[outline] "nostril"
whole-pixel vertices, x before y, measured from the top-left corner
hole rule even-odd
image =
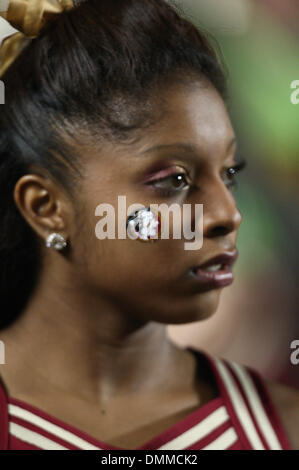
[[[208,233],[207,232],[207,236],[211,238],[216,237],[228,235],[233,229],[229,227],[224,225],[222,226],[218,225],[210,229]]]

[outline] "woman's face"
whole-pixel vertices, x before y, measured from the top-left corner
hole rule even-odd
[[[139,320],[151,320],[167,324],[182,324],[206,318],[216,310],[223,287],[205,287],[195,279],[188,275],[189,270],[224,252],[231,252],[235,249],[237,233],[241,220],[227,177],[226,169],[234,165],[235,145],[233,141],[235,136],[223,100],[212,86],[198,83],[191,87],[182,86],[170,87],[162,92],[165,109],[162,118],[151,128],[143,131],[142,138],[136,143],[118,146],[105,144],[99,155],[95,152],[84,157],[86,171],[80,196],[83,208],[80,217],[80,225],[75,227],[71,238],[73,267],[82,282],[82,286],[108,299],[126,314]],[[154,204],[189,204],[194,208],[196,204],[203,204],[203,243],[201,248],[196,250],[183,249],[188,239],[173,239],[170,225],[170,239],[160,239],[154,242],[145,242],[129,239],[118,239],[118,196],[126,196],[126,208],[135,203],[141,204],[147,207]],[[115,239],[97,239],[95,228],[101,217],[95,215],[96,206],[103,203],[111,204],[115,210]],[[192,144],[193,148],[180,146],[176,143]],[[172,175],[185,175],[182,179]],[[158,145],[159,149],[149,150]]]

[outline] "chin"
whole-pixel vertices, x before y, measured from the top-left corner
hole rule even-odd
[[[178,305],[178,302],[176,302],[175,311],[168,320],[168,324],[184,324],[201,321],[210,318],[215,313],[219,306],[220,296],[222,289],[214,289],[209,291],[195,295],[189,297],[188,302],[183,302]],[[168,315],[169,317],[169,310]]]

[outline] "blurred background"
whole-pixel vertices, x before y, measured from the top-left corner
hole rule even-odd
[[[292,340],[299,339],[298,251],[297,246],[299,238],[298,210],[299,142],[299,106],[291,103],[291,83],[299,78],[299,0],[168,0],[176,4],[181,13],[207,33],[221,55],[228,71],[230,95],[229,111],[238,140],[238,157],[247,159],[247,169],[238,176],[239,186],[235,194],[243,218],[238,239],[239,258],[234,268],[235,282],[223,290],[218,310],[210,319],[188,325],[168,326],[169,336],[181,346],[192,346],[203,349],[210,353],[253,367],[267,377],[299,388],[299,365],[292,364],[290,360]],[[4,20],[0,19],[0,40],[14,31]]]

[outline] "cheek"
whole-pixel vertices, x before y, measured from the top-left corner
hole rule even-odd
[[[128,239],[123,240],[113,239],[99,240],[95,234],[94,227],[84,223],[78,237],[75,242],[74,251],[73,265],[83,290],[92,290],[102,294],[116,302],[129,313],[142,311],[143,318],[170,323],[182,323],[182,319],[187,322],[208,318],[218,305],[220,291],[216,290],[200,294],[192,294],[182,286],[180,277],[183,276],[188,266],[192,264],[191,257],[188,263],[188,256],[194,257],[194,252],[184,250],[184,240],[159,240],[153,243],[145,243]]]
[[[76,243],[78,247],[76,257],[83,271],[81,275],[84,281],[104,289],[118,293],[135,290],[145,292],[149,290],[156,292],[164,292],[173,290],[175,292],[179,278],[184,274],[186,267],[186,258],[193,252],[184,250],[184,240],[159,240],[152,242],[143,242],[138,240],[124,239],[98,239],[95,232],[95,227],[98,219],[94,218],[93,223],[89,220],[83,224],[80,236]]]
[[[169,241],[158,240],[153,242],[145,242],[138,240],[131,240],[128,236],[124,239],[117,239],[118,235],[117,210],[115,214],[115,231],[113,222],[108,228],[107,224],[103,225],[102,222],[107,222],[106,214],[97,216],[94,209],[89,209],[85,218],[80,235],[80,239],[85,238],[82,244],[81,255],[85,260],[88,271],[93,280],[106,285],[122,288],[133,283],[140,286],[144,283],[150,283],[154,285],[164,279],[167,272],[167,268],[174,257],[172,252],[167,248]],[[115,239],[108,238],[102,239],[98,238],[99,233],[107,232],[109,227],[113,230],[109,236],[114,235]],[[95,203],[90,207],[98,207]]]
[[[84,255],[88,266],[88,270],[94,281],[112,287],[116,290],[124,290],[128,286],[140,289],[150,289],[158,290],[164,287],[169,287],[169,284],[176,279],[181,269],[177,255],[177,248],[171,244],[170,240],[159,240],[153,243],[149,243],[137,241],[128,240],[100,240],[94,237],[88,247],[88,251]]]
[[[74,266],[83,283],[92,285],[96,288],[115,293],[115,295],[137,291],[143,294],[149,291],[166,296],[170,294],[177,296],[181,290],[180,279],[192,265],[196,264],[194,260],[198,255],[193,251],[184,249],[185,239],[162,239],[152,242],[145,242],[128,238],[124,239],[97,239],[96,228],[105,215],[100,216],[95,214],[95,210],[98,204],[93,198],[87,201],[89,195],[86,194],[85,208],[80,221],[75,241],[74,255]],[[118,234],[117,217],[116,211],[115,238]],[[110,197],[111,205],[117,207],[113,202],[114,198]],[[107,231],[108,226],[103,226],[103,232]]]
[[[214,291],[198,294],[191,293],[182,280],[189,268],[194,265],[201,253],[184,249],[185,239],[162,239],[152,242],[145,242],[128,239],[98,239],[96,235],[96,226],[101,217],[95,216],[95,209],[100,202],[94,200],[94,192],[87,201],[89,194],[85,193],[84,205],[80,217],[76,222],[73,237],[71,266],[78,288],[87,293],[96,292],[114,302],[122,309],[131,314],[141,315],[145,318],[162,322],[166,324],[196,321],[206,318],[217,308],[220,292]],[[116,207],[112,195],[109,202]],[[116,236],[118,231],[116,223]]]

